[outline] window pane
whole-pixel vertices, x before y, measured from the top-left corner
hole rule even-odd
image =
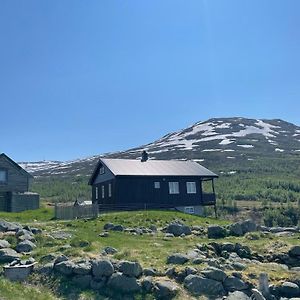
[[[106,197],[105,196],[105,193],[104,186],[102,186],[102,198]]]
[[[194,182],[188,182],[186,183],[187,189],[187,193],[190,194],[195,194],[196,192],[196,183]]]
[[[160,182],[154,182],[154,187],[155,189],[159,189],[160,187]]]
[[[98,198],[98,187],[96,187],[95,190],[95,196],[97,200]]]
[[[0,170],[0,182],[6,182],[7,180],[7,172],[4,170]]]
[[[111,191],[111,184],[109,184],[108,187],[108,192],[110,198],[112,194]]]
[[[169,194],[179,194],[179,183],[177,182],[169,182]]]

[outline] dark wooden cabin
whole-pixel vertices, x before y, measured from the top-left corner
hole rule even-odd
[[[147,157],[141,160],[121,159],[100,159],[88,183],[92,186],[92,201],[99,204],[99,209],[107,210],[120,209],[128,210],[132,209],[157,208],[175,208],[182,211],[190,213],[200,214],[203,206],[216,205],[216,198],[214,188],[214,179],[218,177],[217,175],[194,161],[160,160],[147,160]],[[211,181],[211,192],[206,194],[203,190],[203,181]]]
[[[30,183],[33,178],[34,177],[27,172],[19,165],[6,155],[3,152],[0,156],[0,211],[16,212],[19,211],[31,209],[35,209],[39,207],[39,195],[35,193],[30,193],[29,190]]]

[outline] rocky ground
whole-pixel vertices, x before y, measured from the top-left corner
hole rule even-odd
[[[117,237],[123,243],[103,247],[95,254],[89,240],[80,240],[77,245],[69,243],[71,236],[75,234],[76,230],[69,232],[41,226],[31,227],[0,220],[0,262],[3,266],[3,276],[12,281],[45,283],[49,285],[58,280],[69,284],[79,290],[91,290],[96,295],[102,295],[111,299],[134,299],[142,296],[146,299],[188,299],[195,298],[206,299],[295,299],[300,298],[300,248],[298,227],[280,228],[269,228],[261,226],[250,220],[226,225],[204,224],[196,225],[197,218],[193,225],[188,225],[180,218],[161,226],[149,219],[145,226],[127,226],[123,223],[104,222],[97,235],[102,245],[107,244],[111,237]],[[138,248],[135,256],[126,256],[121,248],[127,242],[140,244],[153,241],[167,245],[183,244],[181,247],[170,247],[165,252],[161,250],[160,263],[149,261],[151,259],[138,255]],[[73,221],[82,227],[92,225],[98,221]],[[272,248],[267,251],[261,251],[262,244],[272,241]],[[59,224],[65,228],[76,226],[71,222]],[[54,248],[50,247],[54,241],[60,241],[59,247]],[[71,252],[77,247],[84,249],[84,252]],[[51,244],[48,240],[51,235]],[[49,249],[45,251],[47,244]]]

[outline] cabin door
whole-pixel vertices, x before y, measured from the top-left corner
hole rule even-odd
[[[0,211],[9,211],[9,193],[3,192],[5,193],[0,193]]]

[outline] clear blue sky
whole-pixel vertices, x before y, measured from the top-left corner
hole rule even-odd
[[[0,0],[0,99],[1,103],[0,150],[18,161],[50,159],[65,160],[124,149],[152,141],[171,131],[177,130],[198,121],[214,117],[239,116],[258,118],[282,118],[300,126],[300,0],[204,0],[186,1],[166,0],[136,1],[92,0],[87,1],[67,0]]]

